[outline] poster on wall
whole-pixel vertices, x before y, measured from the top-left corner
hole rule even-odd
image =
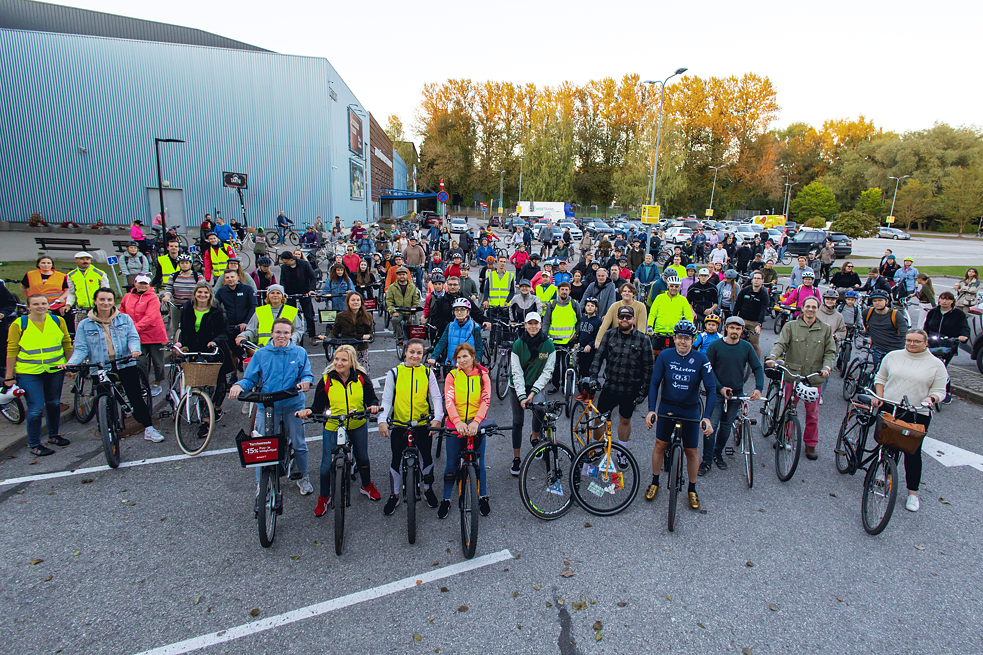
[[[362,155],[363,133],[363,125],[361,120],[350,106],[348,109],[350,130],[349,143],[349,149],[356,154]]]
[[[363,200],[365,197],[365,187],[364,166],[359,162],[351,159],[350,164],[351,200]]]

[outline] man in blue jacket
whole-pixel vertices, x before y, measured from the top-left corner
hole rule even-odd
[[[294,450],[297,471],[291,474],[291,479],[297,479],[297,485],[301,495],[307,495],[314,491],[308,477],[308,448],[305,440],[303,420],[293,414],[305,408],[305,393],[314,379],[306,350],[292,343],[293,321],[279,317],[273,324],[271,338],[264,347],[256,351],[249,363],[242,379],[230,388],[229,397],[234,400],[244,391],[251,391],[260,382],[259,392],[270,393],[296,387],[302,392],[294,397],[279,401],[274,406],[274,425],[284,424],[286,433]],[[255,510],[258,511],[260,466],[256,469],[257,487],[257,497]],[[257,430],[263,429],[257,420]]]

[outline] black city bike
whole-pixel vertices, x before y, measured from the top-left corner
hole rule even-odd
[[[531,409],[542,411],[542,430],[540,440],[527,454],[521,465],[519,477],[520,487],[520,496],[526,509],[535,517],[545,520],[557,519],[567,513],[574,503],[569,479],[575,453],[571,448],[558,440],[556,427],[560,414],[564,409],[566,401],[551,401],[546,403],[531,403]]]

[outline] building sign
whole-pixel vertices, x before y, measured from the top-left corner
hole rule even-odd
[[[374,147],[373,151],[376,157],[380,159],[387,164],[391,169],[393,166],[393,162],[391,158],[387,156],[379,147]]]
[[[365,196],[365,173],[363,164],[351,158],[350,163],[350,178],[351,200],[364,200]]]
[[[349,124],[350,128],[349,143],[349,149],[356,154],[362,155],[363,133],[363,124],[361,120],[351,107],[348,108],[349,116]]]

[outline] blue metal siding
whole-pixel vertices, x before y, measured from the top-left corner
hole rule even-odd
[[[393,149],[393,189],[407,190],[407,175],[408,171],[407,166],[395,149]],[[409,202],[405,200],[393,201],[393,216],[398,217],[409,213]]]
[[[215,206],[228,218],[241,216],[236,193],[222,186],[222,171],[247,172],[250,188],[244,193],[250,224],[270,227],[280,208],[299,225],[338,214],[348,224],[366,215],[366,201],[350,201],[347,138],[347,105],[359,102],[326,60],[248,51],[0,29],[0,220],[24,221],[35,210],[51,221],[125,223],[150,216],[147,188],[157,188],[153,137],[184,139],[186,144],[160,144],[163,178],[184,191],[185,215],[193,226]],[[329,98],[329,79],[339,100]]]

